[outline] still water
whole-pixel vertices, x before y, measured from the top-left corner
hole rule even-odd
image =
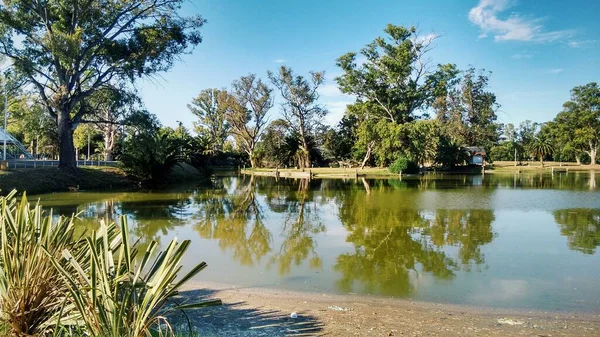
[[[584,173],[563,173],[552,175],[431,175],[403,179],[299,180],[264,177],[232,176],[213,177],[211,184],[184,186],[161,192],[84,192],[40,195],[41,203],[64,215],[81,212],[80,226],[94,227],[99,218],[128,217],[132,233],[142,246],[155,239],[163,246],[174,237],[193,240],[184,263],[187,269],[204,260],[210,266],[198,276],[199,280],[252,287],[280,288],[328,293],[351,293],[470,305],[551,310],[600,311],[600,189],[595,186],[600,175]]]

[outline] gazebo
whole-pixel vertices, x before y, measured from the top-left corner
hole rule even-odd
[[[34,159],[33,157],[21,143],[13,136],[7,132],[2,128],[0,128],[0,146],[3,146],[5,139],[6,141],[6,159]],[[0,158],[1,160],[1,153]]]

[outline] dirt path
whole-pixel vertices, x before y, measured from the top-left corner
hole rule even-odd
[[[192,284],[181,294],[191,300],[202,298],[219,298],[223,300],[224,306],[201,309],[188,314],[201,336],[474,336],[600,336],[600,307],[597,313],[554,313],[482,308],[359,296],[293,292],[280,290],[238,288],[212,284]],[[290,318],[292,312],[297,313],[297,318]]]

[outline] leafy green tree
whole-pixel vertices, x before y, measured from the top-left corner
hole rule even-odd
[[[199,30],[205,21],[199,17],[183,17],[177,13],[184,0],[145,0],[115,1],[109,0],[87,1],[50,0],[46,1],[7,1],[0,9],[0,53],[13,62],[13,66],[37,91],[47,111],[56,120],[59,142],[60,168],[76,170],[73,133],[83,118],[96,112],[89,109],[87,99],[99,90],[115,83],[132,81],[137,78],[152,75],[169,69],[180,55],[201,42]]]
[[[568,137],[565,142],[565,146],[569,146],[580,150],[588,154],[591,160],[592,165],[597,163],[598,150],[600,149],[600,88],[596,82],[592,82],[585,85],[576,87],[571,90],[571,99],[563,104],[563,111],[556,116],[555,121],[560,129]]]
[[[223,147],[227,138],[230,127],[226,117],[231,109],[240,109],[241,107],[225,89],[206,89],[201,91],[199,95],[187,106],[193,114],[199,119],[194,125],[198,134],[207,139],[210,151],[213,155],[223,151]]]
[[[283,100],[282,106],[282,113],[285,119],[298,136],[301,147],[301,151],[298,163],[300,167],[311,167],[311,161],[309,144],[309,140],[325,115],[327,114],[327,110],[318,103],[319,97],[318,88],[324,83],[324,72],[310,72],[310,78],[308,79],[299,75],[295,76],[291,68],[282,66],[277,75],[269,71],[268,76],[281,95]]]
[[[532,140],[528,146],[528,150],[531,152],[532,156],[539,159],[542,167],[545,165],[543,161],[545,156],[552,154],[554,150],[553,146],[549,139],[540,135],[536,137]]]
[[[470,146],[480,146],[489,149],[498,142],[499,134],[496,112],[499,107],[494,93],[487,91],[489,84],[489,74],[482,70],[478,71],[473,68],[460,72],[453,65],[440,66],[438,73],[445,74],[444,80],[436,79],[436,97],[431,105],[436,110],[436,119],[442,122],[444,133],[458,142]]]
[[[470,154],[461,144],[454,140],[446,137],[443,137],[440,142],[439,148],[436,159],[436,163],[443,165],[451,169],[457,165],[462,164],[469,159]]]
[[[344,74],[336,78],[339,87],[342,92],[356,96],[358,103],[369,102],[373,104],[369,110],[369,114],[375,118],[382,118],[395,123],[406,123],[414,119],[414,112],[422,108],[430,97],[432,92],[432,85],[428,78],[431,74],[427,67],[427,63],[423,56],[431,49],[431,44],[434,39],[419,37],[415,27],[408,28],[388,24],[384,31],[388,37],[379,37],[368,44],[360,51],[361,61],[357,60],[357,53],[351,52],[343,55],[336,60],[336,65],[341,68]]]
[[[92,124],[84,124],[75,130],[73,134],[73,138],[74,146],[78,155],[80,150],[85,149],[89,146],[95,146],[95,138],[100,135],[100,131]],[[86,160],[91,160],[86,151]],[[89,155],[94,154],[91,149]]]
[[[233,94],[238,104],[227,111],[226,118],[231,127],[230,132],[234,137],[238,145],[248,156],[252,167],[256,167],[255,156],[255,149],[268,122],[267,113],[273,105],[273,99],[272,90],[259,78],[253,74],[243,77],[233,82]]]
[[[173,129],[169,128],[159,128],[161,129],[148,130],[151,132],[139,132],[129,136],[124,145],[124,149],[121,160],[124,170],[130,175],[144,182],[156,184],[164,183],[164,180],[173,167],[179,162],[180,157],[180,140]]]
[[[329,129],[326,134],[326,138],[324,143],[324,147],[330,157],[335,160],[346,161],[354,159],[354,152],[353,148],[357,140],[357,132],[356,128],[358,123],[356,116],[350,114],[343,116],[341,120],[334,129]]]

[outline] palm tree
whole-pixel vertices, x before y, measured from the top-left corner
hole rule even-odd
[[[436,163],[450,168],[451,170],[455,166],[463,163],[469,159],[470,154],[468,150],[461,146],[462,145],[453,139],[442,138],[440,142],[437,155],[435,161]]]
[[[544,156],[551,154],[554,150],[554,147],[548,138],[538,136],[533,138],[533,139],[529,145],[529,150],[534,157],[539,157],[542,167],[544,167],[544,163],[543,160]]]

